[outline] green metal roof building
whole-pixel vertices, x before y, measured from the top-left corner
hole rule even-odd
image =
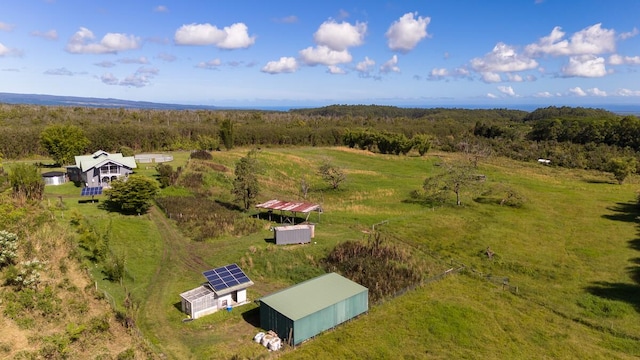
[[[263,329],[275,331],[285,342],[295,346],[312,337],[339,324],[368,311],[368,289],[336,273],[329,273],[301,283],[259,299],[260,303],[260,324]]]

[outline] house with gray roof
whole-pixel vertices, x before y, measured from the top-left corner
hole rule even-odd
[[[67,173],[71,181],[84,183],[85,187],[102,187],[107,186],[112,181],[122,178],[126,178],[129,174],[133,173],[133,169],[138,168],[134,156],[126,157],[119,153],[110,153],[100,150],[90,155],[75,156],[75,165],[67,168]]]

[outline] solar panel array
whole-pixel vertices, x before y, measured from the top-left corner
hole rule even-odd
[[[102,193],[103,188],[101,187],[83,187],[81,191],[81,196],[88,196],[101,195]]]
[[[216,291],[220,291],[234,286],[251,282],[251,281],[239,267],[235,264],[229,265],[206,271],[203,274],[207,279],[212,288]]]

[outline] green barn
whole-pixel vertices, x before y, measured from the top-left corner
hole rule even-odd
[[[295,346],[316,335],[368,311],[368,289],[336,273],[329,273],[301,283],[259,299],[260,303],[260,324],[263,329],[275,331],[286,343]]]

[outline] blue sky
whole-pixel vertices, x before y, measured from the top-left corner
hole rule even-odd
[[[463,106],[510,107],[521,104],[548,105],[640,104],[640,0],[492,0],[302,1],[258,0],[210,1],[82,0],[0,0],[0,92],[96,97],[171,103],[245,107],[282,106],[316,106],[332,104],[375,104],[409,106]]]

